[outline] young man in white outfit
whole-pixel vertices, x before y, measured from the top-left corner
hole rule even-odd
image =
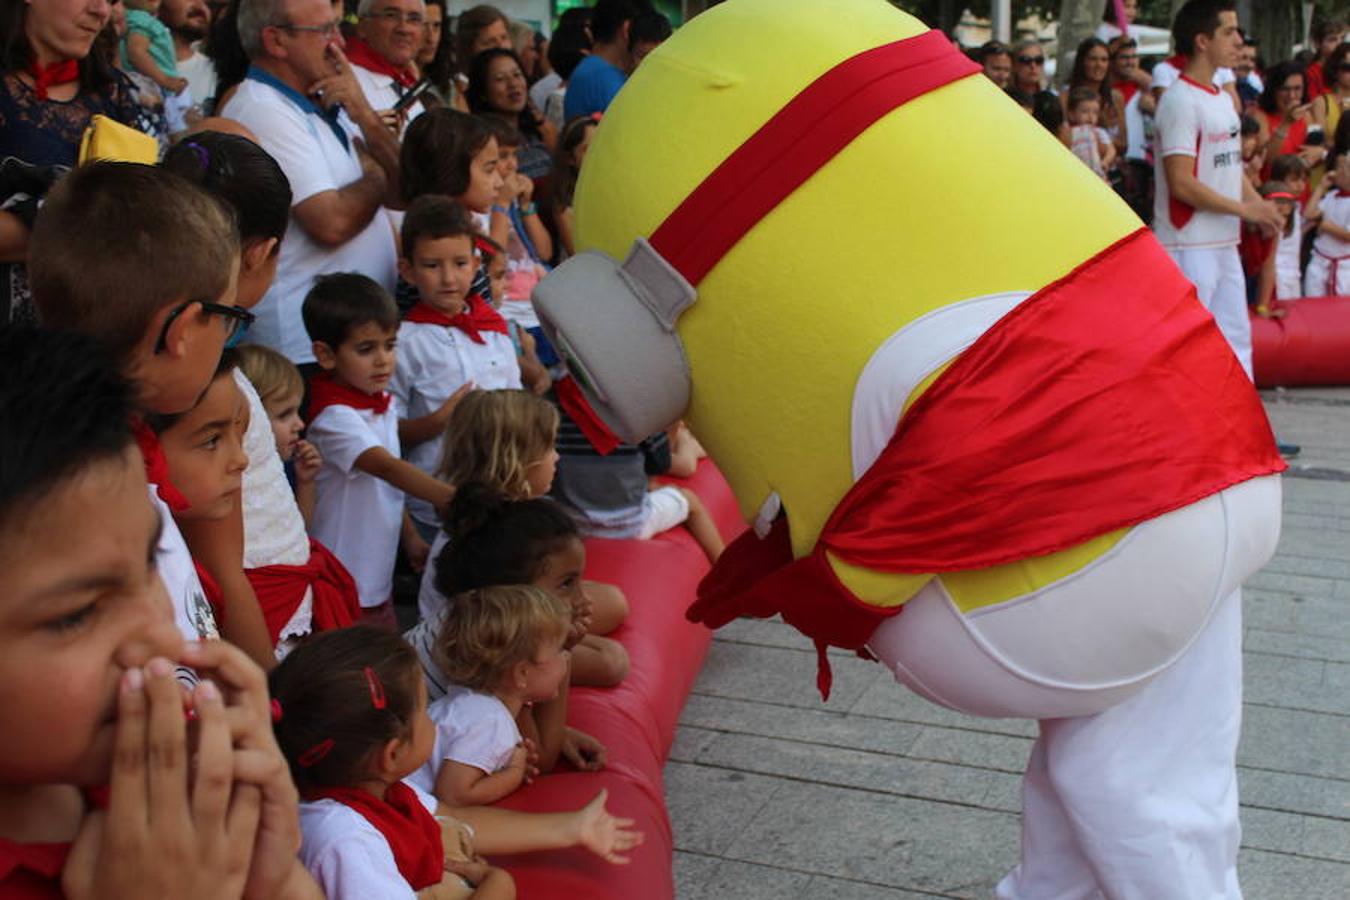
[[[1153,227],[1157,236],[1187,278],[1195,284],[1200,301],[1209,309],[1250,378],[1251,374],[1251,333],[1246,307],[1245,283],[1237,248],[1242,220],[1276,232],[1281,227],[1277,204],[1261,199],[1242,176],[1239,118],[1227,94],[1212,85],[1216,68],[1233,64],[1242,47],[1233,3],[1220,0],[1192,0],[1178,13],[1174,33],[1178,50],[1189,58],[1178,81],[1164,92],[1156,113],[1156,195]]]

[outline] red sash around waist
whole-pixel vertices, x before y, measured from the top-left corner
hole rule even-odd
[[[820,688],[828,693],[827,645],[861,649],[880,622],[904,608],[873,607],[857,599],[836,577],[825,556],[872,570],[896,573],[937,573],[980,569],[1056,552],[1183,507],[1243,481],[1285,469],[1256,391],[1192,288],[1147,229],[1140,229],[1029,298],[989,329],[943,373],[904,415],[881,456],[838,503],[809,555],[794,561],[784,519],[764,541],[748,532],[730,546],[704,581],[688,617],[717,627],[743,614],[765,617],[777,614],[816,641],[821,665]]]
[[[322,543],[310,538],[310,559],[303,565],[274,565],[244,570],[253,587],[263,613],[272,643],[277,644],[281,630],[291,619],[303,600],[306,589],[312,588],[314,632],[333,630],[353,624],[359,614],[358,592],[352,576],[337,558]]]

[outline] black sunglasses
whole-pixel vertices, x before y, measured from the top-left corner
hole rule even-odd
[[[163,352],[167,345],[167,332],[173,323],[185,309],[194,303],[199,303],[204,313],[219,315],[226,318],[229,329],[224,346],[228,350],[239,343],[256,317],[253,313],[239,306],[228,306],[208,301],[188,301],[175,308],[166,319],[155,346],[154,353]]]
[[[1044,65],[1045,61],[1045,56],[1028,56],[1022,55],[1017,57],[1017,62],[1026,65]]]

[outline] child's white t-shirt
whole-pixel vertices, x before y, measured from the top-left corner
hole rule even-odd
[[[424,791],[434,792],[436,778],[443,762],[448,760],[475,767],[490,775],[505,767],[522,738],[517,725],[504,703],[494,695],[454,687],[446,696],[430,704],[428,713],[436,727],[433,755],[424,766],[407,778],[409,782]]]
[[[326,798],[299,803],[299,815],[302,832],[301,861],[318,882],[328,900],[358,900],[416,898],[416,893],[399,871],[393,854],[385,837],[359,812],[335,800]],[[425,808],[434,816],[437,804],[436,798],[410,785]]]
[[[244,472],[241,499],[244,530],[243,566],[247,569],[276,565],[298,566],[307,564],[310,555],[309,538],[292,489],[287,479],[267,413],[255,388],[240,368],[234,368],[234,379],[250,408],[250,420],[242,443],[249,462]],[[312,588],[308,588],[302,601],[291,618],[280,630],[279,641],[311,633],[313,607]]]
[[[1333,188],[1321,201],[1319,205],[1323,220],[1344,229],[1350,229],[1350,195]],[[1314,240],[1313,249],[1315,254],[1330,259],[1343,258],[1350,254],[1350,243],[1319,230]]]
[[[1293,212],[1293,223],[1289,234],[1280,236],[1275,253],[1275,298],[1281,300],[1289,300],[1301,298],[1303,291],[1303,280],[1300,268],[1300,253],[1303,236],[1302,227],[1303,217],[1300,209],[1296,206]]]
[[[518,389],[522,386],[517,354],[508,335],[491,331],[479,332],[485,343],[476,343],[460,329],[438,324],[404,321],[399,327],[397,365],[388,389],[399,401],[405,418],[419,418],[436,412],[452,394],[470,380],[481,390]],[[441,461],[443,440],[438,436],[408,448],[406,459],[428,475],[434,476]],[[407,508],[413,518],[433,528],[440,523],[433,505],[416,497],[407,497]]]
[[[1196,180],[1222,196],[1235,200],[1242,198],[1242,168],[1239,119],[1228,95],[1216,88],[1200,85],[1184,76],[1163,94],[1156,113],[1156,189],[1153,228],[1160,243],[1168,249],[1199,249],[1232,247],[1238,244],[1240,221],[1236,215],[1197,209],[1173,200],[1168,187],[1165,172],[1165,159],[1171,155],[1191,156]]]
[[[167,503],[159,497],[156,485],[149,484],[149,495],[163,525],[156,553],[156,568],[172,603],[175,623],[186,640],[193,641],[219,638],[219,632],[213,611],[207,598],[190,552]],[[200,679],[192,668],[180,665],[175,668],[176,678],[188,688],[195,686]]]
[[[373,447],[382,447],[397,457],[399,452],[397,399],[393,399],[384,414],[336,404],[326,407],[309,423],[308,438],[322,454],[323,463],[316,478],[316,503],[313,518],[313,535],[345,565],[356,583],[362,608],[378,606],[391,599],[393,573],[401,530],[404,494],[386,481],[355,468],[356,459]]]

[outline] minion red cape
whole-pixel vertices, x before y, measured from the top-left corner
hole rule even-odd
[[[1252,478],[1285,470],[1257,395],[1195,291],[1148,232],[1141,229],[1022,303],[977,340],[908,410],[879,458],[837,505],[809,555],[793,561],[786,518],[779,518],[766,539],[748,532],[731,545],[705,579],[687,616],[715,628],[740,615],[778,615],[816,641],[821,664],[819,687],[828,696],[827,644],[859,650],[883,620],[904,610],[861,603],[835,576],[825,553],[845,563],[887,572],[930,573],[978,569],[1063,550],[1109,531],[1138,524]]]
[[[732,544],[703,582],[687,617],[716,628],[739,616],[781,617],[817,642],[820,692],[829,696],[828,645],[860,650],[883,620],[904,610],[863,604],[837,579],[826,557],[874,570],[906,574],[966,571],[1049,554],[1185,506],[1245,480],[1285,470],[1259,398],[1196,293],[1148,230],[1141,228],[1029,298],[991,327],[940,376],[904,414],[884,451],[835,508],[810,554],[794,561],[784,517],[763,540],[750,531]],[[909,99],[979,70],[931,33],[861,54],[824,76],[780,111],[714,172],[652,236],[651,243],[694,285],[749,228],[873,120]],[[831,146],[809,146],[800,124],[825,113],[841,117],[838,129],[804,130],[805,135],[831,134]],[[739,196],[728,187],[749,173],[761,173],[761,182]],[[758,161],[790,149],[793,158],[777,168]],[[906,61],[887,70],[887,57],[904,45]]]

